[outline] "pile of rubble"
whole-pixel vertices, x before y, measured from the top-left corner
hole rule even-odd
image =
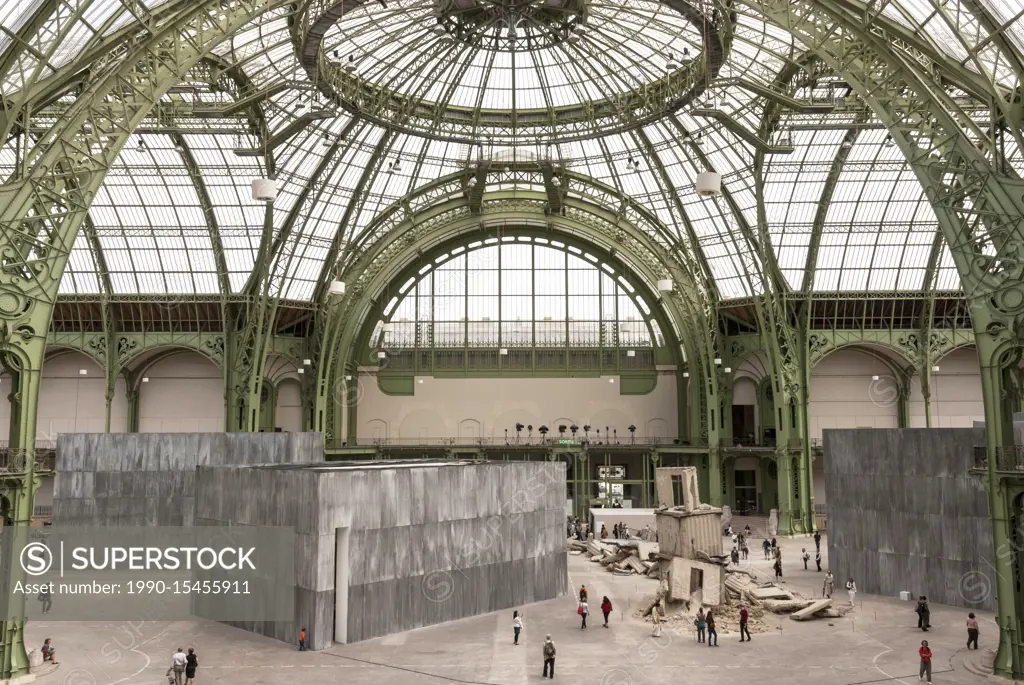
[[[792,619],[800,621],[817,618],[838,618],[849,612],[850,607],[833,604],[831,599],[807,599],[788,589],[772,583],[759,583],[753,575],[744,571],[727,569],[725,585],[729,602],[742,601],[751,607],[778,614],[788,614]]]
[[[617,575],[639,575],[660,580],[668,568],[668,560],[653,552],[649,553],[647,559],[641,559],[638,540],[618,540],[602,541],[590,540],[585,542],[571,539],[567,543],[571,554],[586,554],[592,562],[604,566],[608,571]]]

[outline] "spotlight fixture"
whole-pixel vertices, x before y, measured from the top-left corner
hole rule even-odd
[[[704,136],[702,132],[698,132],[691,137],[693,143],[699,147],[702,147],[704,144]]]
[[[329,295],[344,295],[346,290],[346,286],[344,282],[339,280],[335,280],[330,282],[329,291]]]
[[[355,72],[357,69],[356,58],[354,54],[350,54],[347,62],[344,67],[345,70],[349,72]]]
[[[877,375],[873,375],[872,378],[873,381],[878,381],[880,377]]]
[[[386,359],[387,355],[385,351],[379,351],[377,354],[378,359],[382,360]]]
[[[311,359],[303,359],[303,362],[302,362],[304,366],[310,366],[312,362]]]
[[[181,141],[181,140],[176,138],[174,141],[174,149],[179,152],[182,152],[184,149],[184,147]]]
[[[693,60],[692,59],[689,48],[685,47],[683,49],[681,62],[688,63]]]
[[[720,358],[714,358],[714,360],[713,360],[715,365],[721,365],[722,363],[722,359]]]
[[[296,370],[297,374],[303,375],[305,373],[305,369],[303,368],[299,368]]]
[[[387,0],[378,0],[379,4],[385,9],[389,8],[388,7],[386,1]]]
[[[940,370],[940,366],[938,365],[933,365],[932,367],[932,371],[935,372],[941,371]]]
[[[895,144],[894,140],[891,134],[888,134],[885,139],[883,143],[884,147],[890,148],[894,146]]]
[[[724,367],[724,373],[726,373],[727,374],[732,372],[732,371],[731,367]]]
[[[561,424],[557,427],[560,435],[564,435],[565,431],[567,430],[567,426],[563,425],[565,424]]]
[[[88,373],[87,369],[80,369],[78,374],[84,376],[88,374]]]
[[[149,382],[149,378],[148,377],[144,377],[140,380],[142,380],[142,383],[147,383]]]
[[[569,428],[570,431],[574,437],[579,429],[579,428],[576,424],[572,424]]]
[[[680,65],[675,59],[673,53],[669,53],[668,58],[665,64],[666,71],[674,71],[678,69]]]
[[[689,378],[690,375],[689,372],[683,372],[683,374],[682,374],[684,378]]]
[[[325,132],[322,137],[322,146],[325,147],[330,147],[330,140],[327,134]]]
[[[141,153],[146,152],[147,148],[145,141],[141,138],[139,138],[136,150]]]
[[[340,57],[339,50],[335,49],[332,54],[335,59],[340,59]]]
[[[447,31],[443,24],[437,23],[432,26],[431,30],[436,36],[441,37],[446,36]]]
[[[852,148],[852,142],[848,140],[844,140],[841,145],[841,149],[848,150]]]

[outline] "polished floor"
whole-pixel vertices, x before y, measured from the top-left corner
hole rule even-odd
[[[992,615],[982,615],[981,651],[966,653],[965,610],[933,605],[933,629],[925,635],[918,630],[912,603],[860,594],[853,614],[841,619],[800,623],[784,617],[772,619],[779,627],[741,645],[735,625],[720,625],[720,645],[716,650],[696,643],[686,623],[671,624],[659,639],[651,637],[651,626],[631,615],[638,602],[657,587],[654,580],[613,576],[579,556],[570,556],[571,585],[587,584],[591,598],[609,595],[615,606],[610,629],[603,629],[596,617],[588,631],[580,630],[574,599],[567,597],[524,607],[525,625],[520,646],[512,646],[511,610],[314,653],[306,652],[215,623],[31,623],[26,630],[30,646],[50,636],[58,646],[59,669],[36,680],[41,685],[150,685],[160,684],[176,646],[195,646],[201,662],[196,684],[309,685],[320,683],[426,685],[449,683],[512,685],[541,681],[541,646],[545,633],[551,633],[557,646],[556,680],[568,684],[632,685],[690,682],[737,683],[767,685],[809,682],[816,685],[919,682],[917,649],[922,637],[928,637],[934,653],[934,683],[980,683],[985,679],[971,671],[996,640]],[[798,552],[812,540],[784,540],[786,583],[809,595],[820,595],[822,574],[802,570]],[[750,568],[767,576],[772,570],[759,552],[749,560]]]

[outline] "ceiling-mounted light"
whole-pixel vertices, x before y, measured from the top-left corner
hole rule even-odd
[[[884,147],[890,148],[894,146],[895,144],[892,134],[888,134],[884,141]]]
[[[695,185],[697,194],[702,197],[714,197],[721,194],[721,174],[713,171],[707,171],[698,173]]]
[[[447,30],[442,23],[435,23],[431,28],[431,30],[436,36],[441,37],[447,34]]]
[[[382,332],[387,333],[393,332],[394,328],[392,323],[385,323],[383,324],[382,325]]]
[[[499,354],[503,356],[507,356],[508,354],[508,349],[506,348],[500,348],[499,350]]]
[[[680,65],[675,59],[673,53],[669,53],[668,58],[665,64],[666,71],[674,71],[678,69]]]
[[[732,372],[730,371],[732,371],[731,367],[724,367],[723,371],[727,374]]]
[[[177,138],[175,138],[173,143],[175,151],[182,152],[184,149],[184,147],[181,140]]]
[[[302,362],[304,366],[310,366],[312,362],[311,363],[311,359],[303,359],[303,362]]]
[[[849,140],[844,140],[841,145],[841,149],[847,150],[852,148],[852,142]]]
[[[689,48],[684,47],[683,49],[681,62],[685,63],[689,63],[692,59]]]
[[[150,379],[148,377],[144,377],[141,379],[143,383],[148,383]]]
[[[662,292],[669,292],[674,290],[674,281],[670,279],[662,279],[657,281],[657,289]]]
[[[277,181],[273,179],[265,178],[255,179],[251,182],[251,188],[252,198],[256,201],[271,203],[276,199],[277,193]]]
[[[683,374],[682,374],[684,378],[689,378],[690,375],[689,372],[683,372]]]
[[[704,134],[699,131],[692,136],[692,142],[696,145],[700,147],[704,145]]]
[[[136,150],[141,153],[146,151],[147,147],[143,138],[139,138]]]
[[[722,363],[722,359],[720,358],[714,358],[714,360],[713,360],[715,365],[721,365]]]
[[[346,285],[343,281],[335,280],[330,282],[329,289],[329,294],[334,295],[344,295],[346,290]]]
[[[634,357],[637,355],[636,354],[635,350],[627,350],[627,354],[626,352],[627,357]]]
[[[356,58],[354,54],[350,54],[346,63],[344,69],[349,72],[355,72],[357,69]]]
[[[322,137],[322,143],[321,143],[323,147],[330,147],[330,141],[329,137],[327,133],[324,133]]]
[[[468,182],[468,186],[471,188],[476,186],[478,182],[476,178],[477,177],[471,177]]]
[[[78,374],[84,376],[88,374],[88,373],[87,369],[80,369]]]
[[[940,366],[936,365],[933,365],[932,367],[932,371],[935,372],[941,371],[940,370]]]
[[[299,368],[296,370],[297,374],[301,374],[300,375],[305,373],[305,371],[303,368]]]
[[[335,49],[332,54],[335,59],[340,59],[340,55],[339,50]]]
[[[872,378],[873,381],[877,381],[881,378],[877,375],[873,375]]]
[[[386,359],[387,355],[385,351],[379,351],[377,354],[377,358],[381,360]]]

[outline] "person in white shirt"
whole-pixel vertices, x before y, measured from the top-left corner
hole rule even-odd
[[[850,576],[846,584],[846,588],[848,592],[851,607],[855,605],[855,598],[857,591],[856,585],[854,580],[852,576]]]
[[[518,610],[515,610],[513,617],[514,641],[514,645],[518,645],[519,636],[523,626],[522,617]]]
[[[187,657],[182,647],[179,647],[177,652],[172,657],[172,661],[171,668],[174,675],[175,685],[184,685],[185,682],[184,675],[187,663]]]

